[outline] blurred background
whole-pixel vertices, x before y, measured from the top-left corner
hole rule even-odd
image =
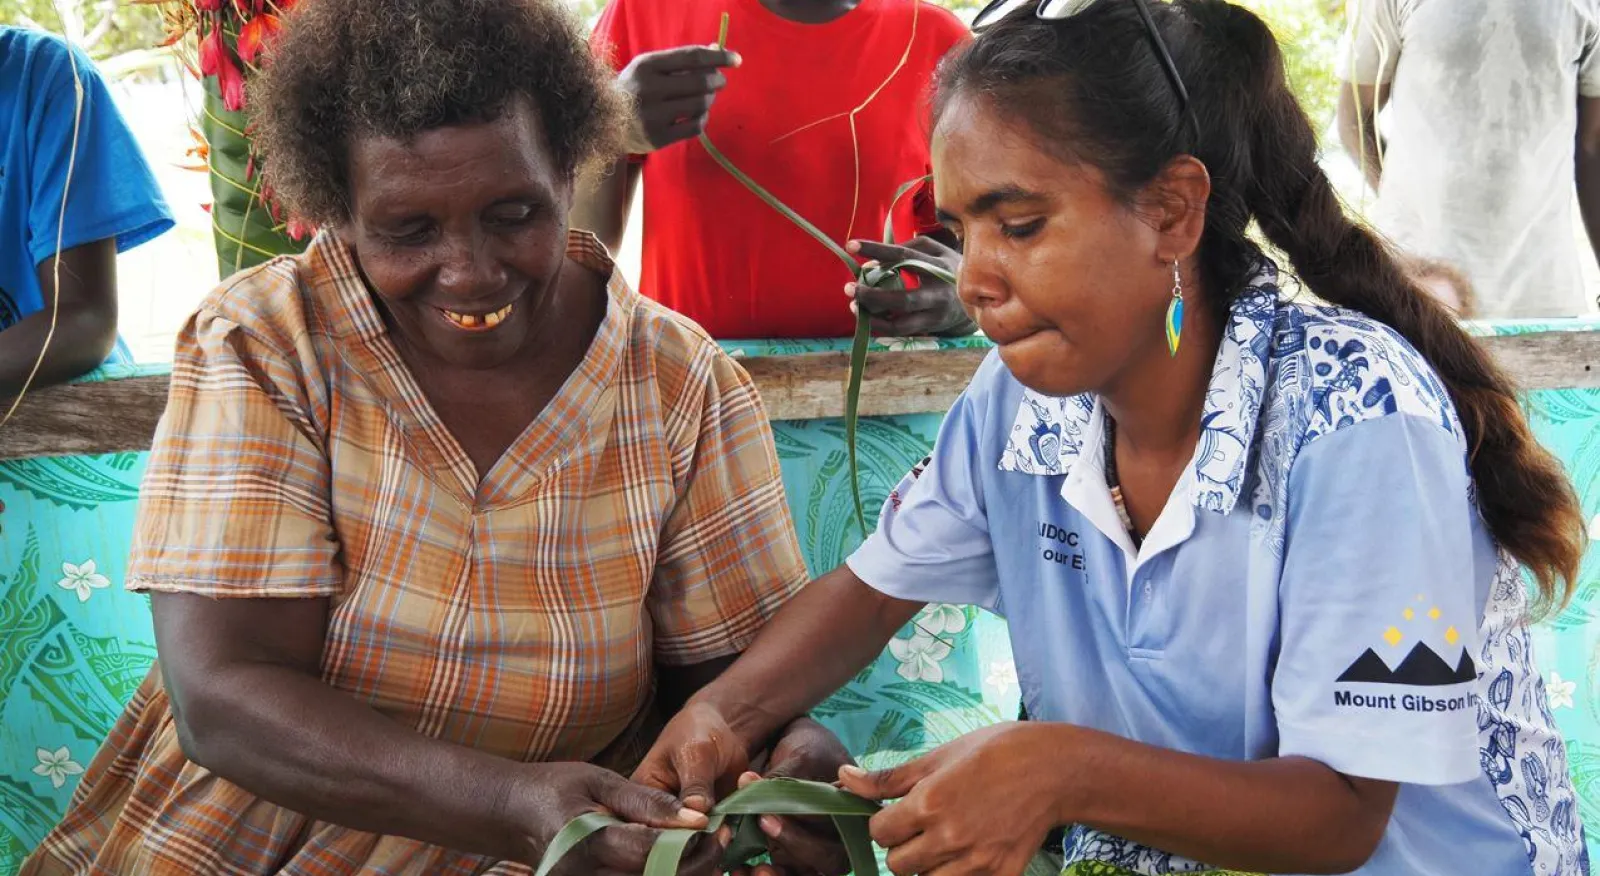
[[[166,36],[159,5],[127,0],[5,0],[0,5],[0,23],[34,26],[69,36],[98,62],[155,170],[178,224],[175,230],[120,257],[121,332],[139,361],[170,361],[172,338],[184,319],[218,279],[210,229],[208,180],[190,128],[201,98],[200,85],[168,50],[153,48]],[[1262,15],[1275,29],[1286,54],[1292,83],[1324,134],[1324,164],[1351,208],[1360,213],[1372,196],[1338,143],[1333,124],[1338,82],[1334,71],[1344,25],[1345,0],[1234,0]],[[619,261],[626,275],[637,279],[639,231],[631,228]],[[932,0],[970,21],[984,0]],[[604,0],[568,0],[578,13],[591,23],[604,5]],[[1591,294],[1600,290],[1600,278],[1586,241],[1583,247]]]

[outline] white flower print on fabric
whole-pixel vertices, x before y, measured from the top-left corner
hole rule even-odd
[[[61,746],[53,752],[43,748],[38,748],[35,753],[39,762],[32,771],[38,775],[49,778],[53,786],[58,789],[64,786],[67,777],[81,774],[84,768],[72,759],[67,746]]]
[[[96,571],[96,563],[92,558],[79,565],[63,562],[62,567],[63,577],[57,584],[63,589],[75,592],[80,602],[87,602],[93,590],[108,588],[110,580]]]
[[[941,662],[949,657],[953,651],[951,645],[919,630],[909,639],[891,638],[889,649],[893,657],[901,664],[896,671],[901,677],[913,682],[922,681],[941,683],[945,679]]]
[[[1549,706],[1552,710],[1563,708],[1573,708],[1577,684],[1571,681],[1563,680],[1559,673],[1552,671],[1546,683],[1546,687]]]

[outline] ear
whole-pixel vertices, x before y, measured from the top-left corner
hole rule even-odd
[[[1173,159],[1147,187],[1148,211],[1156,220],[1156,229],[1160,236],[1158,253],[1162,261],[1185,260],[1197,250],[1204,231],[1207,205],[1211,189],[1209,172],[1203,163],[1192,156],[1184,155]]]

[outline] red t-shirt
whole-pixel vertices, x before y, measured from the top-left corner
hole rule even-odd
[[[855,9],[826,24],[800,24],[777,16],[756,0],[612,0],[595,27],[593,43],[619,71],[637,54],[679,46],[714,44],[723,11],[730,14],[728,47],[742,55],[742,66],[727,70],[728,86],[717,96],[708,121],[708,136],[736,166],[835,240],[881,239],[887,208],[900,184],[929,173],[928,96],[937,63],[968,31],[950,12],[920,0],[861,0]],[[851,335],[855,323],[842,288],[852,275],[837,257],[746,190],[692,138],[643,158],[644,201],[641,292],[692,318],[717,338],[837,337]],[[934,227],[932,198],[926,190],[905,197],[896,215],[897,239]],[[857,172],[849,112],[866,103],[854,117],[855,140],[859,145],[859,200],[853,194]]]

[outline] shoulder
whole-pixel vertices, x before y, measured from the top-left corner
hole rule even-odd
[[[969,30],[966,24],[949,10],[924,0],[916,0],[920,8],[918,13],[922,26],[927,27],[930,38],[944,51],[969,37]]]
[[[314,349],[309,343],[311,337],[324,322],[314,290],[317,285],[314,281],[316,252],[314,243],[312,249],[299,255],[281,256],[230,276],[203,299],[192,318],[198,339],[204,344],[207,334],[218,340],[223,336],[235,336],[228,345],[242,354],[281,359],[277,364],[298,363],[303,368]]]
[[[1448,392],[1433,367],[1413,346],[1390,327],[1349,309],[1285,302],[1276,310],[1272,346],[1273,378],[1270,382],[1274,405],[1292,407],[1301,426],[1300,446],[1357,424],[1397,415],[1410,415],[1437,425],[1464,446],[1463,434]]]
[[[676,409],[698,411],[722,396],[743,394],[755,399],[753,383],[736,361],[697,323],[659,303],[631,292],[627,299],[632,309],[627,366],[632,374],[649,374],[668,413]]]
[[[76,75],[88,84],[102,81],[98,69],[84,52],[61,37],[39,29],[18,27],[0,27],[0,82],[6,83],[6,88],[18,88],[25,94],[41,97],[58,89],[72,87]]]
[[[969,31],[965,23],[948,9],[926,0],[881,0],[877,14],[898,24],[903,23],[908,27],[915,20],[917,41],[932,50],[936,61],[957,44],[968,37]],[[895,37],[903,39],[904,33],[897,33]]]

